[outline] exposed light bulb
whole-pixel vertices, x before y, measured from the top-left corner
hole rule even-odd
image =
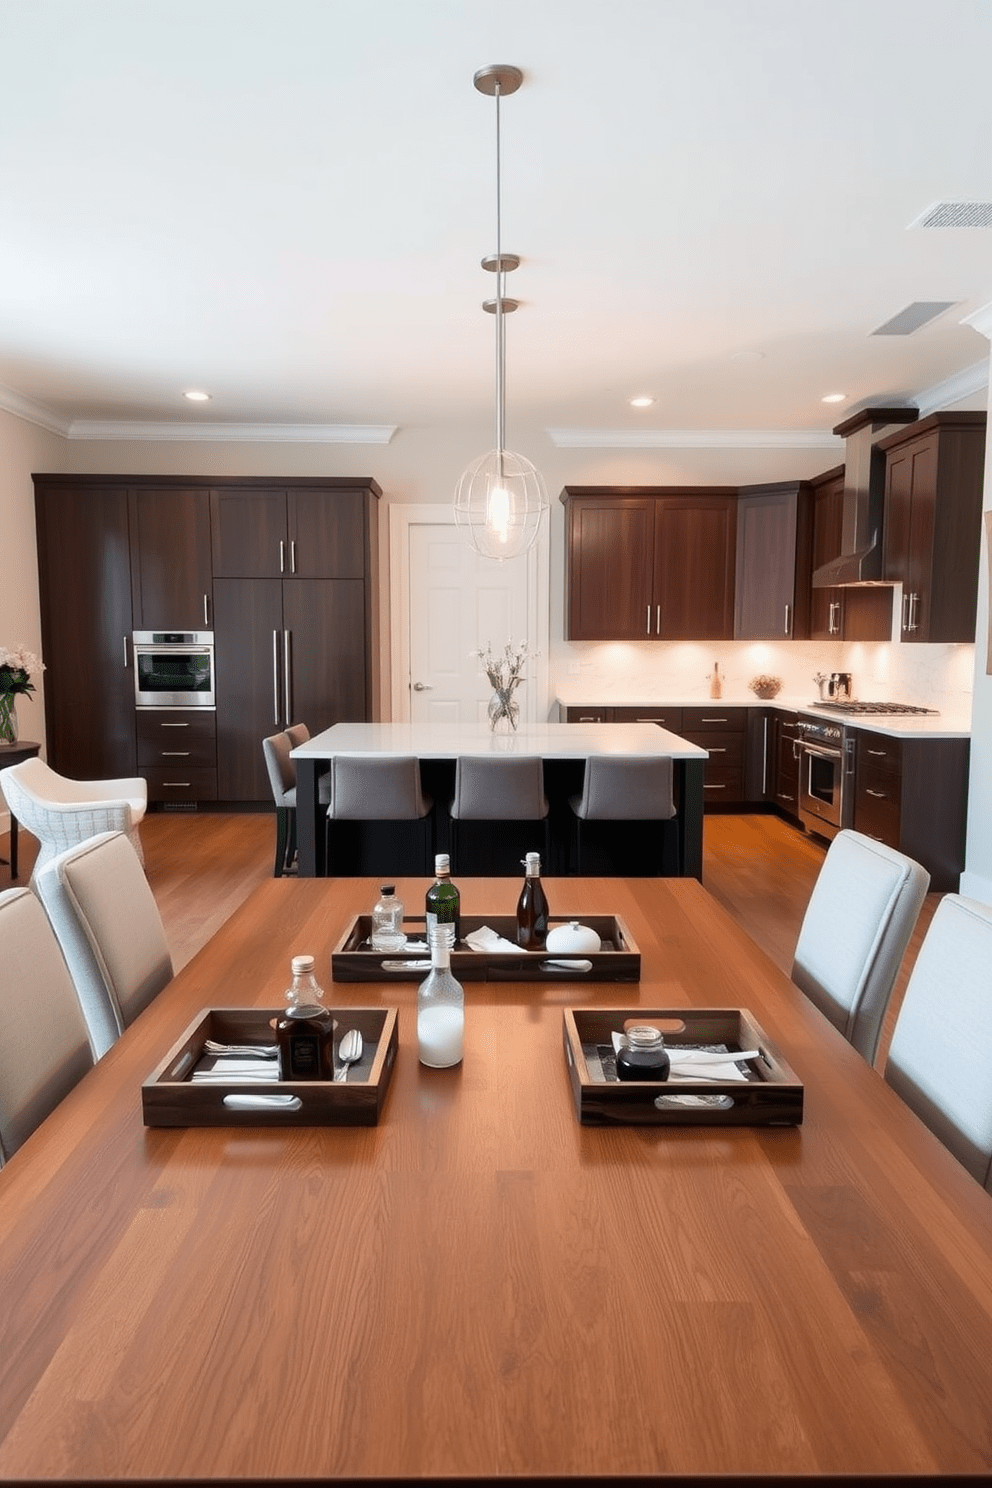
[[[486,514],[486,524],[499,542],[505,545],[509,535],[511,500],[510,493],[505,487],[497,485],[490,489]]]

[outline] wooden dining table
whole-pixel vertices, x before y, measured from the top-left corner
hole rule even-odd
[[[417,1063],[414,981],[331,982],[329,956],[354,916],[372,907],[374,880],[280,880],[263,884],[0,1171],[0,1479],[5,1483],[535,1482],[706,1478],[757,1481],[951,1475],[986,1482],[992,1465],[992,1201],[695,879],[551,879],[546,886],[553,916],[620,915],[641,955],[640,982],[465,982],[465,1059],[447,1071]],[[159,1128],[143,1125],[141,1085],[204,1007],[280,1007],[292,954],[310,951],[339,1022],[355,1007],[399,1009],[399,1052],[377,1126]],[[792,1127],[589,1127],[577,1121],[563,1050],[564,1009],[748,1008],[804,1084],[804,1121]],[[519,885],[509,879],[462,882],[464,912],[512,914]],[[398,883],[408,914],[418,911],[427,879]]]

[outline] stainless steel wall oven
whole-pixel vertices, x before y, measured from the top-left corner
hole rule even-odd
[[[133,633],[134,668],[136,704],[137,708],[215,708],[214,632],[139,631]]]

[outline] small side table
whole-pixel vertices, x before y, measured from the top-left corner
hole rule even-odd
[[[14,744],[5,743],[0,745],[0,769],[20,763],[39,754],[41,746],[37,742],[19,741]],[[10,874],[12,881],[18,877],[18,821],[11,811],[10,816]],[[6,859],[0,858],[0,862],[6,862]]]

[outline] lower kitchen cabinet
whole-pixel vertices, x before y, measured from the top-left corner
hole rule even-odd
[[[966,739],[896,739],[874,732],[856,731],[854,829],[880,841],[918,861],[931,875],[930,891],[956,891],[964,864],[970,741]]]
[[[155,803],[211,801],[217,798],[216,714],[211,709],[146,709],[136,713],[138,772],[147,780],[149,801]]]
[[[744,774],[748,710],[744,707],[724,707],[718,702],[706,707],[683,707],[681,736],[710,752],[704,770],[704,806],[710,807],[741,802],[745,799]]]
[[[796,748],[798,716],[794,711],[777,711],[775,722],[773,781],[771,800],[778,809],[798,821],[799,797],[799,762]]]

